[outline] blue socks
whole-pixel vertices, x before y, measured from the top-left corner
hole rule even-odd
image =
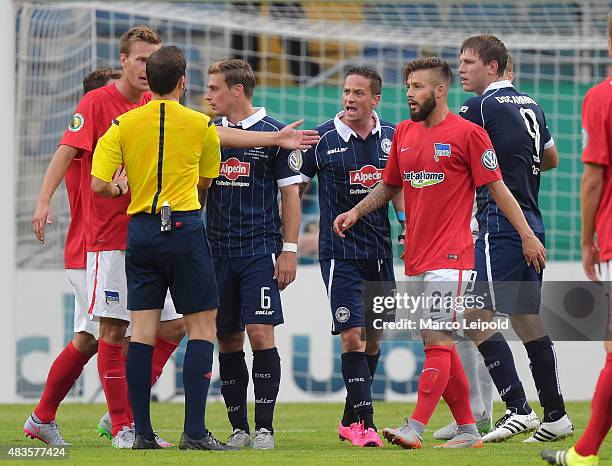
[[[530,360],[530,367],[537,390],[541,406],[544,408],[544,422],[553,422],[558,420],[566,414],[565,407],[558,379],[557,363],[552,341],[549,336],[545,336],[524,344]]]
[[[253,366],[252,375],[254,387],[255,401],[255,424],[256,430],[263,428],[273,432],[272,424],[273,420],[274,409],[279,389],[281,374],[281,361],[276,347],[268,349],[253,351]]]
[[[199,440],[205,437],[206,433],[205,420],[205,413],[206,403],[212,372],[213,353],[214,347],[211,342],[204,340],[189,340],[187,346],[184,360],[183,373],[183,379],[185,394],[185,409],[184,432],[188,437],[195,440]],[[150,372],[148,382],[150,383]]]
[[[225,402],[229,420],[233,429],[241,429],[250,434],[250,431],[247,416],[247,391],[249,380],[249,374],[245,360],[245,354],[242,350],[237,352],[219,353],[219,359],[221,386],[221,393]]]
[[[373,421],[373,407],[371,391],[371,378],[366,354],[362,352],[348,352],[342,354],[342,372],[347,392],[347,398],[350,402],[354,411],[358,421],[363,421],[366,429],[371,427],[375,428]]]
[[[148,345],[136,342],[130,342],[129,345],[126,364],[126,376],[129,396],[133,412],[135,428],[135,434],[144,436],[146,440],[153,440],[154,436],[150,416],[150,399],[151,387],[153,346]]]
[[[478,349],[483,356],[486,365],[499,393],[507,408],[517,414],[525,415],[531,412],[531,408],[527,402],[525,393],[521,382],[518,376],[511,351],[507,342],[501,333],[497,332],[485,341],[478,345]]]

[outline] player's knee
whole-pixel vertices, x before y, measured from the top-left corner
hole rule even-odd
[[[99,338],[104,341],[111,344],[123,344],[125,341],[125,334],[128,326],[128,322],[123,320],[108,318],[100,318],[99,334]]]
[[[94,336],[86,332],[77,332],[74,337],[72,341],[74,348],[82,354],[86,356],[91,357],[97,353],[98,343]]]
[[[538,339],[546,335],[546,331],[539,315],[533,314],[517,314],[510,316],[510,319],[512,327],[523,343]]]
[[[274,347],[274,325],[256,324],[248,324],[246,327],[250,343],[253,350],[262,350]]]
[[[223,335],[218,335],[218,340],[219,348],[220,352],[225,353],[232,353],[237,352],[242,350],[244,345],[244,332],[231,332]]]
[[[187,329],[183,318],[173,319],[175,320],[165,321],[160,323],[159,336],[164,339],[175,343],[179,343],[182,339],[186,333]]]
[[[366,343],[362,337],[361,328],[355,327],[341,332],[342,348],[344,353],[351,352],[364,352],[366,348]]]

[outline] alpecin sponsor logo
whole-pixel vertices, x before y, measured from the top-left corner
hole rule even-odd
[[[364,165],[361,169],[357,170],[351,170],[349,173],[350,185],[360,185],[366,188],[372,188],[382,180],[384,169],[379,169],[372,165]]]
[[[441,172],[429,172],[422,170],[418,172],[412,171],[408,172],[404,172],[403,177],[404,181],[410,182],[411,186],[415,188],[422,188],[434,185],[443,182],[445,178],[445,174]]]
[[[250,176],[250,162],[240,162],[236,157],[232,157],[225,161],[221,161],[219,174],[229,180],[234,181],[240,177],[245,176],[247,177]]]

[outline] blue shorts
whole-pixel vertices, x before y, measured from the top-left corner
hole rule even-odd
[[[392,259],[355,260],[351,259],[328,259],[320,261],[321,272],[330,303],[332,315],[332,334],[336,335],[351,328],[362,327],[372,328],[371,321],[382,316],[372,314],[371,304],[373,295],[390,296],[395,290],[395,280]],[[364,281],[367,282],[367,293]]]
[[[245,324],[263,324],[276,325],[284,323],[280,294],[277,281],[273,278],[275,263],[275,254],[234,258],[214,257],[213,261],[217,279],[220,304],[217,316],[217,334],[222,336],[228,333],[245,330]]]
[[[538,314],[541,300],[542,273],[537,273],[533,266],[527,266],[523,253],[520,236],[515,232],[507,233],[482,233],[478,238],[475,245],[475,269],[476,273],[475,294],[483,298],[485,308],[506,314]],[[535,233],[541,242],[545,245],[545,233]]]
[[[138,214],[133,216],[129,223],[125,264],[127,280],[128,308],[133,311],[163,308],[166,295],[169,288],[177,312],[181,314],[189,314],[218,308],[219,303],[215,278],[209,246],[199,211],[172,212],[172,232],[160,232],[160,215]]]

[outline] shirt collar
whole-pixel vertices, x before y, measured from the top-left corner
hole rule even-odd
[[[235,125],[229,121],[226,117],[222,117],[222,126],[227,127],[240,127],[244,129],[247,129],[254,125],[263,119],[267,115],[266,111],[264,107],[256,107],[254,113],[248,117],[242,120],[237,122]]]
[[[508,80],[502,80],[500,81],[495,81],[490,84],[486,88],[483,93],[483,95],[492,90],[496,90],[498,89],[510,87],[513,88],[513,84]]]
[[[357,134],[346,124],[339,118],[344,115],[344,111],[337,113],[334,119],[334,124],[335,128],[342,139],[346,142],[348,142],[351,136],[357,137]],[[374,128],[372,129],[371,134],[379,133],[380,136],[381,132],[381,129],[379,117],[375,111],[371,111],[374,117],[376,123]]]

